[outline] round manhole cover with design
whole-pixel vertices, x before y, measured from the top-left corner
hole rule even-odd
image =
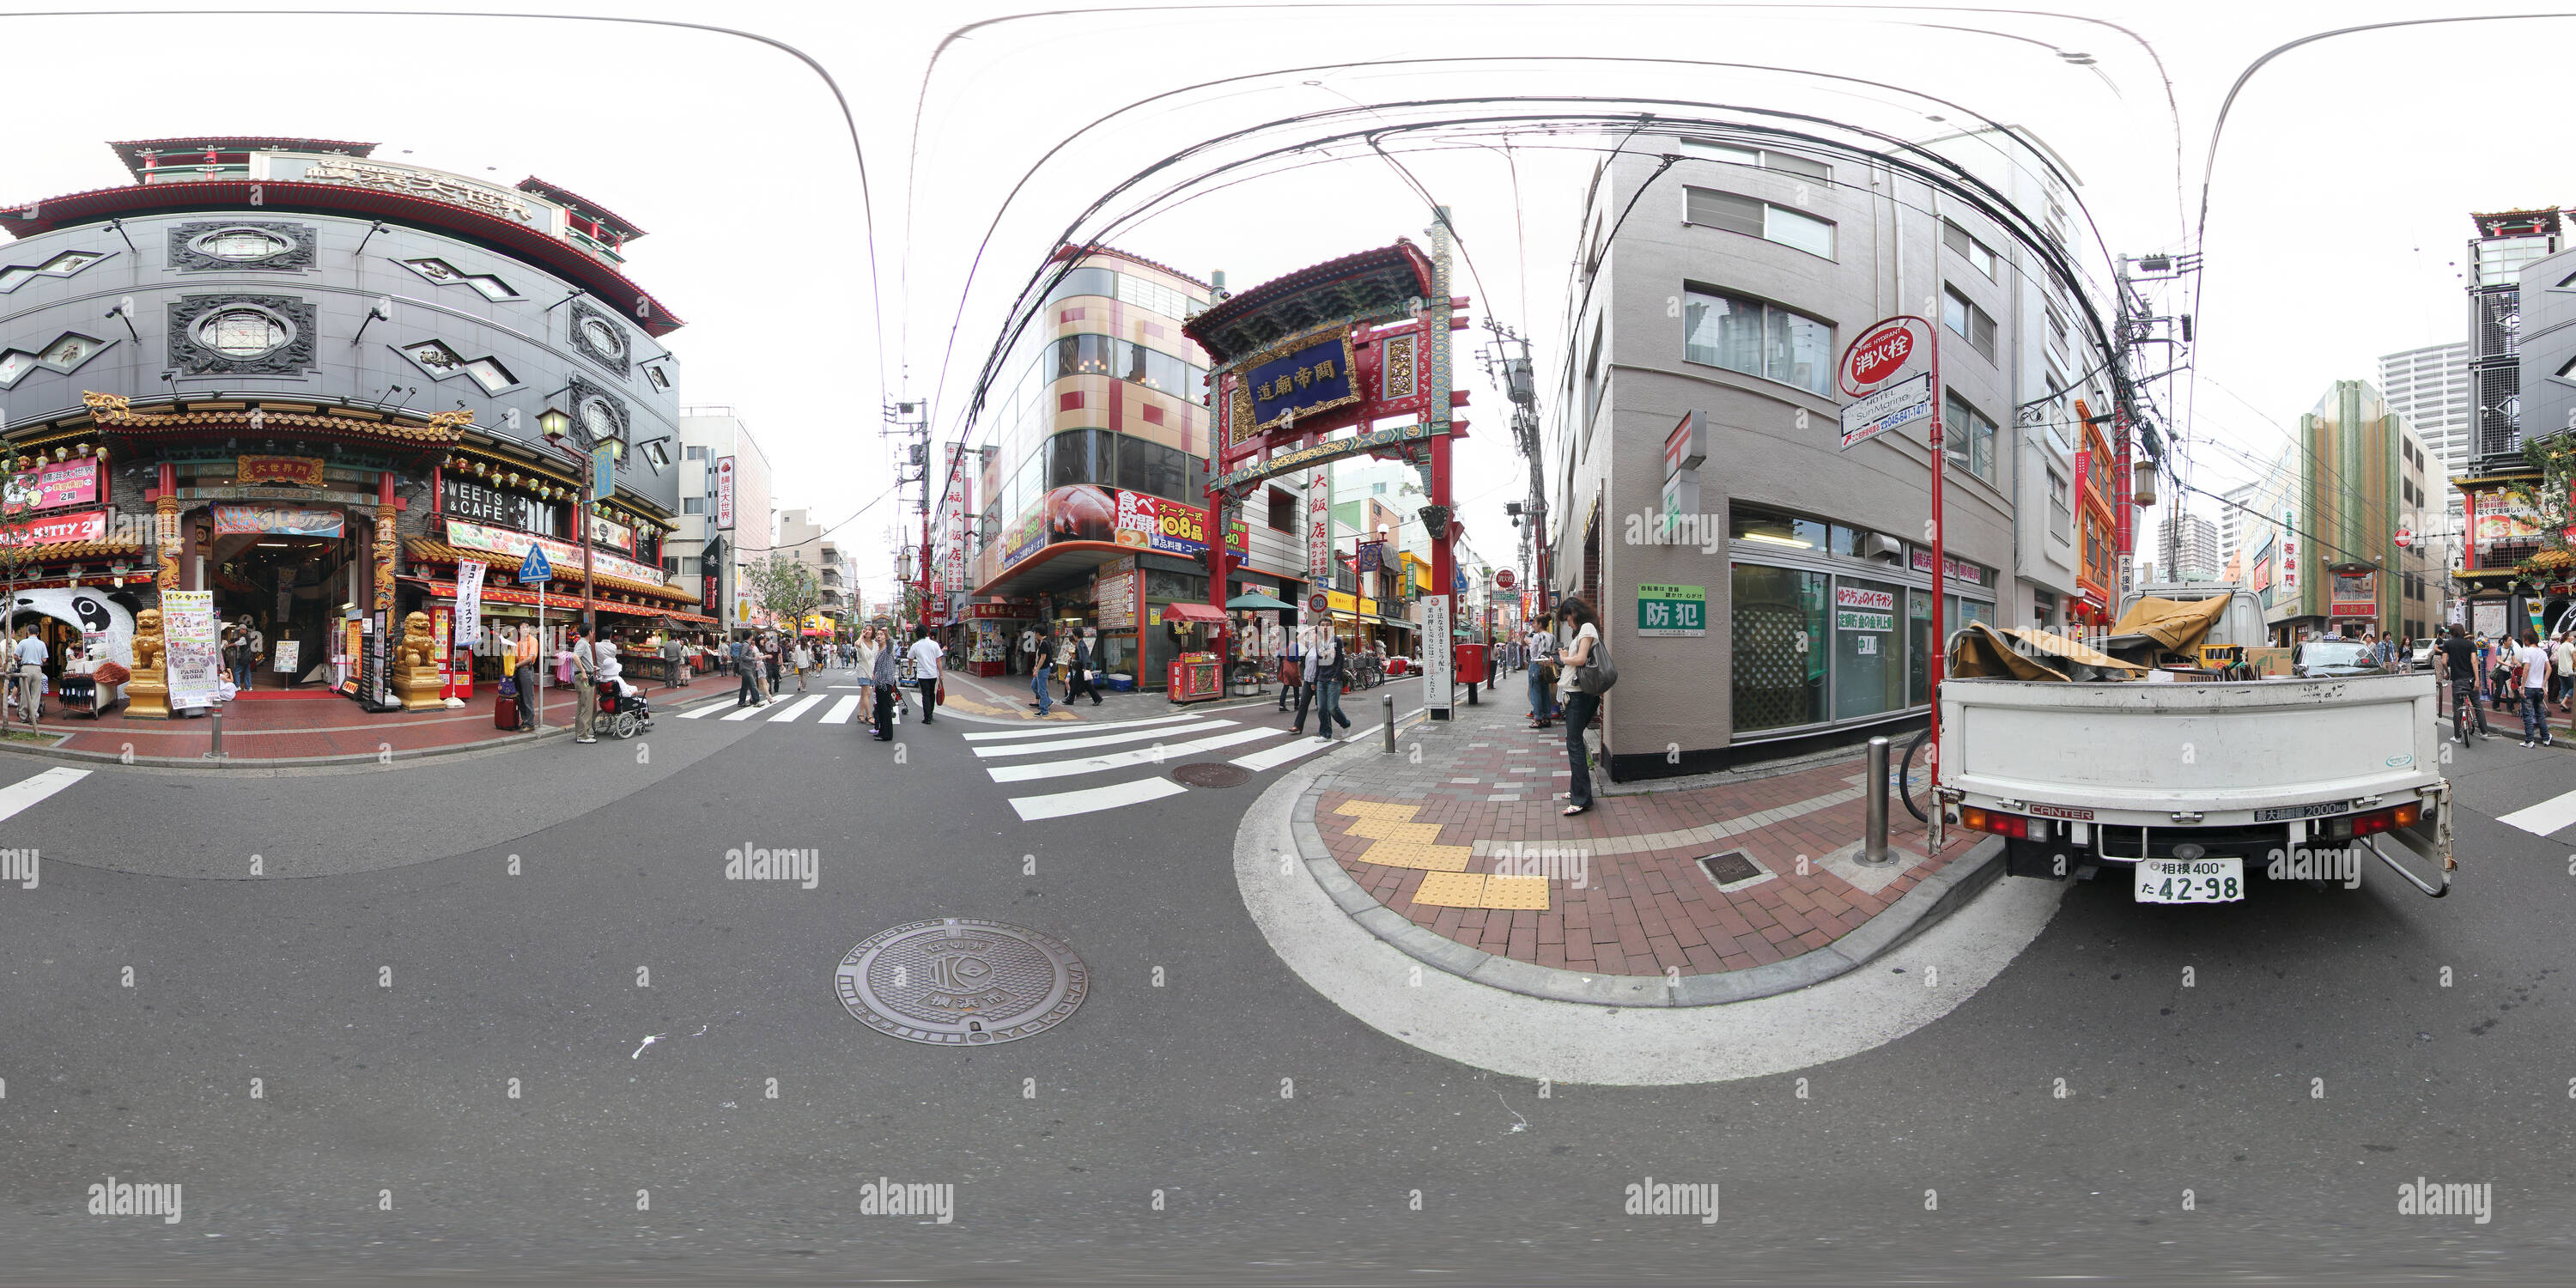
[[[1179,765],[1171,772],[1174,779],[1192,786],[1217,788],[1239,786],[1252,776],[1246,768],[1223,762],[1197,762]]]
[[[1088,996],[1088,969],[1065,944],[1036,931],[986,920],[949,918],[916,922],[889,929],[856,945],[838,964],[835,989],[850,1014],[878,1031],[911,1041],[943,1045],[988,1044],[1016,1040],[1051,1028],[1068,1018]]]

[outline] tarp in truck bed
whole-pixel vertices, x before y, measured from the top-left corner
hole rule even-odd
[[[2122,636],[2145,636],[2163,649],[2189,657],[2196,656],[2199,644],[2224,615],[2233,599],[2226,593],[2199,600],[2183,601],[2143,596],[2125,612],[2110,633],[2112,647],[2123,647]]]
[[[2027,628],[1996,628],[1984,622],[1974,622],[1953,636],[1947,674],[1959,678],[2004,678],[2068,682],[2072,670],[2089,667],[2112,678],[2130,678],[2144,673],[2146,669],[2103,654],[2072,638]]]

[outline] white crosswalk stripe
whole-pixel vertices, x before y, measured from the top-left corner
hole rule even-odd
[[[1128,729],[1206,719],[1200,714],[1184,714],[1139,720],[1099,723],[1072,724],[1029,729],[1018,728],[963,734],[964,739],[970,742],[1010,739],[1051,737],[1081,733],[1097,733],[1105,730]]]
[[[980,746],[974,748],[974,754],[980,758],[1015,756],[1110,745],[1165,737],[1186,732],[1204,732],[1234,726],[1232,721],[1211,720],[1203,722],[1169,725],[1090,737],[1020,743],[994,747]]]
[[[797,700],[768,718],[772,721],[786,722],[795,720],[827,700],[826,695],[810,695]]]
[[[830,724],[845,724],[851,722],[860,705],[861,699],[856,695],[839,698],[829,711],[821,717],[821,723]]]
[[[1010,804],[1024,821],[1035,821],[1130,806],[1186,792],[1187,788],[1166,778],[1153,777],[1056,794],[1010,798]]]
[[[1072,760],[1026,765],[994,767],[986,771],[997,781],[1008,782],[1057,777],[1149,764],[1160,765],[1182,756],[1276,736],[1282,731],[1271,729],[1247,729],[1177,744],[1162,745]]]

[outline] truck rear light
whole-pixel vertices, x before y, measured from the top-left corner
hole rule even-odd
[[[2044,823],[2039,829],[2032,826],[2037,820],[2017,815],[1968,806],[1962,810],[1961,823],[1968,828],[2019,839],[2030,839],[2035,832],[2044,837]]]
[[[2356,838],[2389,831],[2395,824],[2398,809],[2387,809],[2352,816],[2352,833]]]
[[[2411,828],[2420,824],[2422,816],[2422,807],[2420,802],[2410,802],[2394,808],[2394,826],[2400,828]]]
[[[1959,821],[1963,827],[1974,830],[1988,830],[1989,819],[1987,811],[1980,807],[1962,807],[1959,816]]]

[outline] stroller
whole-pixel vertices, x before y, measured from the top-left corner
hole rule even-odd
[[[616,678],[610,678],[599,688],[597,714],[599,730],[621,740],[630,739],[639,733],[652,731],[653,725],[648,701],[640,690]]]

